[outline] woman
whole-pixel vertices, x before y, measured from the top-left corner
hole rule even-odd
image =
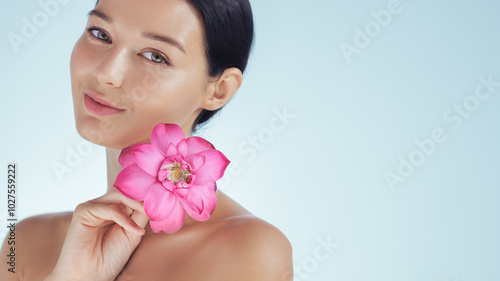
[[[201,223],[188,216],[179,232],[169,234],[152,232],[142,203],[125,197],[112,186],[121,168],[117,160],[121,149],[134,144],[150,142],[151,129],[159,122],[178,124],[187,137],[228,102],[241,85],[253,38],[253,23],[250,5],[247,0],[101,0],[89,14],[87,28],[75,46],[71,60],[71,75],[76,127],[83,138],[106,147],[107,157],[108,189],[105,195],[77,206],[74,212],[35,216],[21,221],[16,228],[16,273],[7,272],[6,264],[0,274],[0,280],[186,280],[260,280],[292,280],[291,248],[289,242],[279,230],[254,216],[221,192],[217,191],[218,206],[209,220]],[[1,254],[5,258],[10,246],[5,240]]]

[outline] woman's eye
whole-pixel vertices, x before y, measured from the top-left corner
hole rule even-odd
[[[152,51],[148,51],[141,54],[148,59],[155,63],[166,63],[168,66],[169,64],[169,63],[163,55],[158,52]]]
[[[110,42],[111,40],[109,36],[104,32],[98,29],[93,28],[89,28],[88,31],[91,35],[98,39],[103,41]]]

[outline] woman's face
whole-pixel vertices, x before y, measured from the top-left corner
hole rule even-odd
[[[207,84],[206,71],[206,62],[203,44],[204,37],[202,24],[195,10],[184,0],[101,0],[88,17],[87,29],[76,44],[71,57],[71,77],[76,126],[79,133],[82,137],[97,144],[112,148],[122,148],[137,143],[150,141],[149,137],[153,127],[159,122],[179,124],[187,137],[190,133],[191,125],[201,110]]]

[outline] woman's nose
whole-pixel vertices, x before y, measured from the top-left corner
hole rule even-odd
[[[126,49],[111,48],[108,52],[104,54],[102,59],[96,69],[94,73],[96,78],[101,85],[105,86],[118,88],[122,85],[125,74],[127,70],[127,56]]]

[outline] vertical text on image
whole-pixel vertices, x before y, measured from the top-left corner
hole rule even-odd
[[[15,163],[9,163],[7,169],[7,220],[6,224],[9,231],[6,239],[8,247],[7,261],[6,262],[9,266],[7,270],[12,273],[16,273],[16,227],[17,219],[16,215],[17,205],[16,195],[17,191],[17,178],[18,174],[17,169],[18,165]]]

